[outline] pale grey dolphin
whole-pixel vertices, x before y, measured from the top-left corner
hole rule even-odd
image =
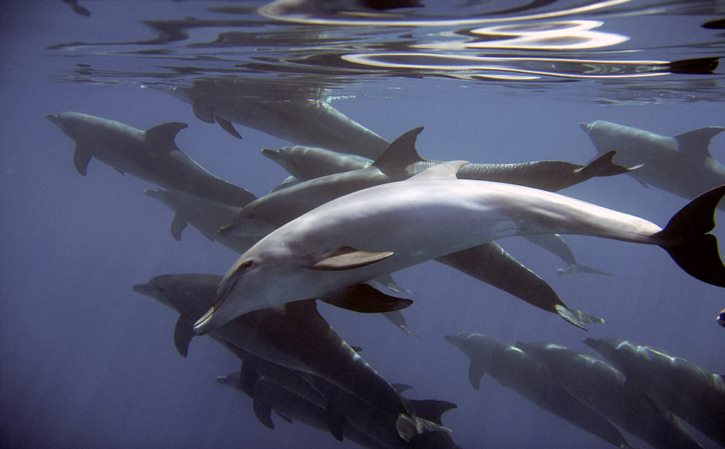
[[[144,131],[119,122],[87,114],[74,112],[66,112],[59,114],[51,114],[46,117],[54,123],[69,137],[75,141],[74,164],[79,173],[85,176],[90,159],[95,157],[122,173],[128,173],[164,188],[181,191],[207,199],[234,206],[243,206],[255,199],[254,195],[242,188],[221,179],[213,175],[181,151],[174,142],[177,133],[188,126],[184,123],[174,122],[166,123]]]
[[[314,300],[306,300],[247,314],[215,330],[211,335],[216,339],[227,342],[256,356],[288,368],[312,374],[325,379],[365,400],[372,400],[377,407],[392,413],[408,413],[407,405],[402,402],[396,390],[384,379],[352,348],[335,332],[318,312]],[[178,312],[180,316],[175,329],[174,340],[179,354],[186,355],[193,335],[192,324],[216,301],[216,292],[221,277],[207,274],[158,275],[147,283],[134,286],[134,291],[153,297]]]
[[[210,240],[218,241],[239,254],[245,251],[260,239],[253,237],[222,235],[218,232],[219,227],[228,223],[239,213],[240,208],[231,206],[197,197],[186,193],[171,190],[157,189],[148,189],[144,192],[149,196],[158,200],[173,210],[175,214],[171,224],[171,234],[175,240],[180,240],[183,231],[189,223]]]
[[[281,187],[287,187],[307,180],[329,176],[314,182],[302,185],[281,195],[261,200],[272,203],[288,202],[298,204],[302,201],[309,204],[309,198],[319,194],[320,186],[328,185],[331,191],[338,185],[344,185],[348,179],[358,178],[366,171],[356,171],[368,168],[371,162],[356,156],[346,155],[319,148],[300,146],[290,146],[277,149],[263,149],[262,153],[282,166],[293,176],[294,181],[287,179]],[[556,191],[598,176],[610,176],[631,171],[610,162],[615,152],[610,152],[599,157],[585,166],[562,161],[535,161],[523,163],[501,164],[468,163],[460,168],[457,174],[457,178],[505,182],[548,190]],[[383,167],[390,180],[412,176],[441,162],[421,157],[414,146],[396,145],[395,152],[388,150],[375,164]],[[609,274],[579,263],[560,235],[538,235],[525,237],[563,260],[567,265],[557,270],[560,275],[580,272],[594,274]],[[279,207],[275,217],[284,216],[288,222],[292,215],[293,208]],[[256,210],[249,213],[264,216],[266,211]],[[305,200],[295,200],[295,196],[304,196]],[[335,174],[353,172],[346,175]],[[273,215],[268,210],[266,215]],[[324,200],[330,199],[325,195]]]
[[[286,95],[286,91],[280,90],[276,81],[241,79],[243,80],[198,80],[190,87],[174,87],[170,93],[191,104],[195,115],[201,120],[211,123],[216,122],[232,135],[240,137],[231,122],[256,129],[295,144],[316,146],[373,158],[382,153],[389,144],[385,139],[344,114],[324,100],[307,97]]]
[[[642,391],[657,402],[664,408],[671,411],[725,448],[725,381],[722,375],[711,373],[683,358],[672,356],[661,350],[648,346],[637,345],[623,339],[599,339],[587,338],[584,342],[603,356],[626,376],[627,384]]]
[[[600,438],[619,448],[631,448],[621,433],[608,419],[574,397],[564,388],[555,374],[548,370],[546,366],[517,347],[503,342],[492,336],[463,332],[450,336],[444,336],[444,339],[462,351],[470,360],[468,375],[471,385],[478,390],[482,376],[487,373],[497,380],[501,385],[512,389],[540,407],[556,415],[574,425]]]
[[[408,180],[380,185],[352,193],[326,203],[273,231],[244,253],[227,272],[220,286],[218,303],[195,324],[195,331],[203,333],[247,312],[306,298],[323,297],[328,293],[432,259],[508,236],[544,233],[579,234],[644,244],[658,245],[665,249],[682,269],[704,282],[725,287],[725,267],[719,257],[716,237],[709,233],[714,227],[714,210],[725,192],[723,186],[700,196],[675,215],[664,229],[644,219],[543,190],[502,183],[455,179],[455,173],[463,163],[459,161],[436,166]]]
[[[709,149],[711,139],[723,131],[724,127],[707,127],[691,131],[672,137],[663,136],[648,131],[605,121],[600,120],[589,123],[582,123],[581,127],[588,135],[599,153],[616,150],[616,160],[625,164],[642,164],[641,168],[629,174],[646,185],[650,184],[684,198],[691,199],[703,192],[725,183],[725,167],[711,156]],[[720,205],[721,209],[725,209],[725,205]]]
[[[517,342],[515,346],[523,350],[530,356],[545,364],[568,392],[581,401],[611,420],[615,425],[647,442],[656,449],[702,449],[701,445],[695,441],[670,412],[659,407],[655,401],[638,389],[627,385],[625,375],[607,363],[586,354],[577,352],[557,344],[536,342],[526,343]]]
[[[393,142],[382,156],[371,165],[360,169],[316,178],[279,190],[258,199],[242,209],[232,224],[224,228],[222,233],[239,232],[243,235],[265,235],[282,225],[310,210],[342,195],[368,187],[409,177],[411,167],[433,166],[437,164],[423,162],[415,147],[415,139],[423,128],[416,128],[404,134]],[[504,290],[544,310],[558,314],[567,321],[581,328],[588,322],[603,322],[602,318],[597,318],[566,306],[543,280],[495,243],[488,243],[478,248],[446,255],[438,261],[462,271],[475,278]],[[338,164],[343,157],[335,153],[319,149],[309,152],[292,148],[280,152],[281,158],[287,160],[300,160],[293,166],[305,166],[309,158],[327,160],[330,166]],[[506,170],[492,170],[499,173],[507,171],[514,174],[519,170],[532,171],[528,163],[523,169],[507,166]],[[556,240],[557,236],[541,236],[539,240]],[[603,165],[608,167],[607,156],[602,156]],[[515,175],[515,179],[522,179],[520,175]],[[570,263],[576,263],[571,255]],[[543,173],[550,173],[548,168]],[[305,173],[294,173],[301,176]]]

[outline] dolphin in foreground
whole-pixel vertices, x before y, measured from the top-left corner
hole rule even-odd
[[[556,344],[535,342],[529,343],[516,342],[515,346],[523,350],[530,356],[545,364],[568,392],[581,401],[611,420],[614,424],[633,435],[647,442],[656,449],[702,449],[701,445],[695,441],[670,412],[661,408],[648,396],[640,390],[627,384],[625,376],[619,371],[607,363],[586,354],[580,353]]]
[[[602,439],[619,448],[632,448],[621,433],[608,419],[573,396],[564,388],[555,374],[548,370],[546,366],[516,346],[507,344],[492,336],[463,332],[453,335],[445,335],[444,339],[459,349],[471,359],[468,374],[471,385],[478,391],[483,374],[488,373],[502,385],[512,389],[537,405],[576,426]]]
[[[711,373],[685,359],[673,356],[653,347],[637,345],[626,340],[609,338],[603,339],[586,338],[584,343],[596,350],[625,375],[629,386],[639,389],[657,402],[661,407],[674,413],[723,447],[725,447],[725,382],[722,375]]]
[[[189,125],[184,123],[174,122],[165,123],[144,131],[119,122],[87,114],[75,112],[66,112],[58,114],[50,114],[46,117],[54,123],[69,137],[75,141],[74,164],[79,173],[85,177],[89,162],[94,156],[123,174],[128,173],[167,189],[180,191],[213,201],[239,207],[243,206],[256,198],[253,194],[242,188],[221,179],[213,175],[179,149],[175,143],[176,134]]]
[[[599,120],[589,123],[582,123],[581,127],[588,135],[600,153],[616,150],[616,161],[626,164],[642,164],[641,168],[628,174],[645,185],[652,185],[687,199],[691,199],[703,192],[725,183],[725,167],[711,156],[709,149],[711,139],[721,133],[725,127],[712,126],[691,131],[672,137],[663,136],[651,132],[606,121]],[[725,210],[725,204],[720,206]]]
[[[657,245],[665,249],[683,270],[704,282],[725,288],[725,267],[720,259],[716,237],[709,233],[714,227],[714,211],[725,192],[725,185],[699,196],[676,214],[664,229],[644,219],[547,191],[503,183],[456,179],[455,174],[464,162],[457,161],[438,165],[408,180],[380,185],[352,193],[326,203],[273,231],[242,255],[227,272],[219,287],[218,302],[194,325],[195,332],[204,333],[245,313],[300,299],[323,297],[328,293],[429,260],[509,236],[546,233],[579,234],[644,244]]]

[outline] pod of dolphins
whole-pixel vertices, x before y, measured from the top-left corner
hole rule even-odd
[[[505,164],[429,160],[420,154],[415,143],[423,128],[412,129],[390,142],[320,100],[228,97],[213,80],[170,91],[192,105],[196,117],[241,138],[234,124],[255,128],[293,143],[290,147],[262,149],[262,154],[285,168],[291,176],[261,198],[210,173],[178,148],[174,137],[188,125],[172,121],[144,131],[116,121],[77,112],[50,114],[47,118],[76,143],[72,163],[84,177],[93,158],[157,186],[145,192],[174,211],[170,234],[179,241],[188,225],[240,255],[225,274],[162,274],[132,289],[159,301],[179,314],[173,335],[177,352],[186,358],[192,338],[203,333],[227,348],[240,361],[240,371],[217,377],[217,382],[250,397],[256,417],[266,427],[275,428],[275,421],[301,422],[369,448],[457,448],[452,431],[442,423],[442,415],[457,405],[443,400],[412,400],[402,395],[410,386],[390,383],[330,326],[317,309],[316,300],[358,312],[382,314],[405,333],[412,334],[399,310],[411,306],[410,292],[395,282],[392,273],[432,259],[491,285],[581,328],[605,320],[568,306],[545,281],[495,242],[505,236],[522,236],[561,258],[565,264],[558,273],[608,274],[578,262],[561,234],[578,234],[662,247],[688,275],[714,286],[725,287],[725,270],[713,230],[715,212],[725,194],[725,169],[709,155],[709,140],[725,128],[709,127],[672,138],[604,121],[581,125],[601,154],[586,164],[550,160]],[[656,448],[701,448],[681,423],[682,419],[725,448],[725,383],[722,377],[657,349],[615,339],[588,339],[584,342],[604,357],[607,362],[553,343],[504,343],[494,337],[470,332],[444,337],[470,358],[469,380],[477,390],[484,372],[546,410],[620,448],[632,448],[620,431],[628,432]],[[691,200],[665,226],[556,193],[560,190],[591,179],[624,174]],[[681,180],[672,177],[667,164],[688,165]],[[716,318],[725,327],[725,309]]]

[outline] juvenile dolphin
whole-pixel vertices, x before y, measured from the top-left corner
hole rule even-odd
[[[463,162],[453,162],[436,166],[408,180],[371,187],[333,200],[284,225],[266,236],[241,256],[227,272],[220,286],[218,302],[195,325],[195,332],[203,333],[247,312],[305,298],[323,297],[328,293],[432,259],[508,236],[543,233],[580,234],[644,244],[658,245],[665,249],[682,269],[704,282],[725,287],[725,268],[718,254],[717,239],[709,233],[714,227],[713,212],[725,192],[723,186],[700,196],[675,215],[664,229],[644,219],[550,192],[510,184],[456,179],[454,175]]]
[[[691,131],[672,137],[663,136],[647,131],[606,121],[599,120],[589,123],[582,123],[581,127],[588,135],[599,153],[616,150],[616,160],[624,164],[642,164],[641,168],[629,174],[645,185],[649,184],[690,200],[703,192],[725,183],[725,167],[711,156],[709,149],[711,139],[723,131],[724,127],[707,127]]]
[[[291,95],[289,90],[281,90],[276,82],[241,80],[198,80],[190,87],[174,87],[170,93],[186,102],[192,104],[194,113],[200,120],[210,123],[216,122],[225,130],[236,137],[241,137],[230,122],[256,129],[295,144],[310,145],[373,158],[382,153],[389,144],[385,139],[344,114],[326,101],[298,95]]]
[[[701,445],[696,442],[674,417],[670,412],[661,408],[648,396],[640,390],[627,384],[625,376],[619,371],[607,363],[586,354],[580,353],[556,344],[535,342],[529,343],[518,342],[514,345],[546,365],[567,391],[579,400],[608,418],[617,426],[648,443],[657,449],[702,449]]]
[[[603,416],[571,395],[561,384],[558,378],[541,363],[516,346],[509,345],[491,336],[464,332],[449,336],[444,336],[444,339],[459,349],[471,359],[468,374],[470,383],[475,389],[479,389],[481,379],[486,372],[502,385],[512,389],[537,405],[576,426],[602,439],[619,448],[631,448],[619,430]]]
[[[213,175],[181,151],[174,142],[177,133],[188,126],[184,123],[174,122],[162,124],[145,131],[111,120],[87,114],[75,112],[66,112],[58,114],[51,114],[46,117],[54,123],[69,137],[75,141],[74,163],[77,171],[85,177],[89,162],[94,157],[114,168],[123,174],[128,173],[167,189],[182,191],[199,197],[233,206],[243,206],[255,199],[254,195],[242,188],[221,179]]]
[[[603,356],[626,376],[627,384],[639,389],[656,401],[665,409],[673,412],[725,448],[725,381],[721,375],[711,373],[684,359],[670,355],[663,351],[649,346],[636,345],[626,340],[618,339],[599,339],[587,338],[584,342]]]

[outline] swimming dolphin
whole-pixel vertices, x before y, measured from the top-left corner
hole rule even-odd
[[[502,385],[512,389],[537,405],[576,426],[602,439],[619,448],[631,448],[619,430],[606,418],[574,397],[563,387],[558,378],[541,363],[516,346],[506,344],[494,337],[475,333],[461,332],[455,335],[445,335],[444,339],[459,349],[471,359],[468,374],[471,385],[478,390],[484,373],[488,373]]]
[[[186,102],[192,104],[194,113],[200,120],[210,123],[216,122],[225,130],[236,137],[241,137],[231,123],[236,123],[253,128],[295,144],[316,146],[373,158],[382,153],[389,144],[385,139],[344,114],[325,101],[280,88],[278,81],[256,80],[252,81],[248,79],[216,80],[198,80],[190,87],[173,87],[171,93]]]
[[[69,137],[75,141],[74,163],[77,171],[85,177],[89,162],[94,157],[111,166],[123,174],[128,173],[167,189],[182,191],[199,197],[233,206],[243,206],[255,199],[254,195],[242,188],[214,176],[178,148],[174,141],[176,134],[188,126],[184,123],[172,122],[162,124],[145,131],[111,120],[87,114],[75,112],[66,112],[58,114],[51,114],[46,117],[54,123]]]
[[[652,399],[640,390],[627,384],[625,376],[609,364],[584,353],[580,353],[556,344],[536,342],[526,343],[517,342],[515,346],[523,350],[530,356],[545,364],[568,392],[581,401],[611,420],[614,424],[658,449],[702,449],[701,445],[696,442],[669,411],[661,409]]]
[[[219,242],[238,253],[242,253],[259,240],[257,237],[249,237],[219,234],[217,229],[232,220],[239,212],[240,208],[226,205],[218,202],[210,201],[182,192],[160,189],[148,189],[144,192],[149,196],[161,202],[173,210],[175,214],[171,224],[171,234],[175,240],[181,240],[182,233],[189,223],[210,240]]]
[[[395,413],[407,413],[407,408],[393,387],[384,379],[342,339],[318,312],[314,300],[305,300],[247,314],[215,330],[212,335],[215,339],[228,342],[256,356],[282,366],[318,376],[366,400],[372,400],[377,407]],[[192,324],[216,301],[216,293],[221,277],[207,274],[158,275],[147,283],[134,286],[134,291],[150,296],[177,311],[180,315],[173,337],[179,354],[186,355],[193,335]]]
[[[651,132],[606,121],[599,120],[589,123],[582,123],[581,127],[588,135],[599,153],[616,150],[616,160],[624,164],[642,164],[642,168],[628,173],[645,185],[649,184],[690,200],[703,192],[725,183],[725,167],[714,159],[709,152],[710,140],[723,131],[724,127],[708,127],[695,130],[673,137],[667,137]],[[720,205],[721,209],[725,209],[725,205]]]
[[[664,408],[673,412],[725,448],[725,381],[721,375],[711,373],[685,359],[670,355],[663,351],[649,346],[636,345],[626,340],[618,339],[600,339],[586,338],[585,343],[603,356],[626,376],[627,384],[641,390]]]
[[[644,244],[658,245],[665,249],[682,269],[703,282],[725,287],[725,267],[719,257],[716,238],[708,232],[714,228],[713,212],[725,192],[725,185],[704,194],[677,213],[664,229],[644,219],[550,192],[510,184],[456,179],[455,174],[464,161],[438,165],[408,180],[380,185],[352,193],[326,203],[273,231],[242,255],[227,272],[220,286],[218,302],[195,324],[195,332],[204,333],[244,313],[304,298],[324,297],[327,293],[423,262],[508,236],[545,233],[580,234]]]

